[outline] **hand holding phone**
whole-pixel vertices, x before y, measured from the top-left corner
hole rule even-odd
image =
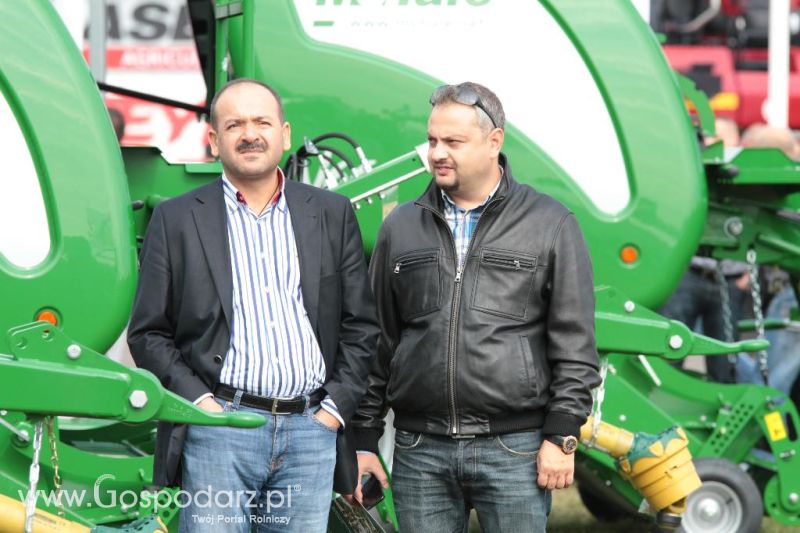
[[[362,492],[362,504],[364,508],[368,510],[372,508],[384,499],[383,489],[379,480],[372,474],[371,474],[363,480],[361,488]]]

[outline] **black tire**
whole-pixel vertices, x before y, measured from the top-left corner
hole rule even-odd
[[[725,533],[754,533],[759,532],[764,512],[762,497],[758,488],[750,476],[735,464],[723,459],[700,458],[693,461],[703,486],[689,496],[679,532],[686,533],[710,533],[714,532]]]
[[[605,495],[594,491],[589,487],[582,483],[577,483],[577,489],[581,500],[588,511],[597,519],[604,522],[613,522],[631,518],[632,514],[622,506]]]

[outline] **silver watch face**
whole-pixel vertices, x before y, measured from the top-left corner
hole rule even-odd
[[[570,454],[574,453],[577,449],[578,445],[578,439],[573,436],[566,436],[563,441],[562,445],[562,449],[565,453]]]

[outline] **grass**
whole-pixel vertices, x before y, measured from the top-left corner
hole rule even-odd
[[[548,522],[547,531],[551,533],[596,533],[645,532],[653,530],[647,523],[634,520],[628,520],[616,522],[601,522],[595,519],[584,506],[575,487],[565,490],[555,491],[553,497],[553,506]],[[770,518],[766,517],[762,520],[761,533],[798,533],[800,528],[780,524]],[[480,533],[481,530],[476,518],[473,513],[469,533]]]

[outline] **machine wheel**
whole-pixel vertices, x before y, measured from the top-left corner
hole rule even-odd
[[[699,458],[694,460],[695,467],[703,485],[688,497],[687,505],[679,531],[687,533],[742,533],[759,532],[764,510],[760,491],[750,476],[730,461],[722,459]]]
[[[582,502],[587,509],[596,519],[606,522],[612,522],[630,518],[632,515],[619,505],[603,495],[592,491],[581,483],[577,483],[577,489]]]

